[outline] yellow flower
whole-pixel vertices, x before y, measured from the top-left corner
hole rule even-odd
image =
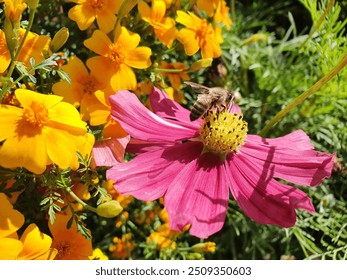
[[[21,19],[22,14],[25,9],[26,9],[27,5],[25,2],[25,0],[4,0],[5,6],[5,12],[6,18],[7,18],[11,20],[11,22],[19,22]]]
[[[58,253],[55,259],[62,260],[88,260],[93,254],[92,241],[85,238],[81,233],[77,231],[77,227],[74,221],[69,229],[67,229],[67,224],[70,217],[69,215],[57,214],[56,219],[52,226],[49,222],[49,228],[52,234],[53,238],[53,243],[52,247],[57,249]]]
[[[75,107],[80,108],[80,112],[82,120],[87,121],[90,119],[90,107],[100,103],[95,95],[96,90],[100,90],[107,94],[105,95],[110,95],[113,91],[109,84],[97,79],[93,72],[89,73],[83,62],[77,57],[75,56],[69,58],[69,62],[65,65],[60,68],[68,74],[71,80],[71,83],[65,80],[54,84],[52,88],[53,93],[60,96],[64,97],[63,101],[73,104]],[[94,125],[98,125],[103,123],[91,124]]]
[[[93,251],[93,252],[92,256],[88,257],[92,260],[107,260],[109,259],[103,252],[100,248],[95,248]]]
[[[23,167],[34,173],[39,174],[43,173],[48,165],[54,163],[64,169],[69,167],[73,169],[77,169],[79,165],[76,151],[81,151],[82,155],[89,154],[94,140],[93,136],[87,134],[86,123],[80,120],[78,111],[70,104],[61,101],[62,97],[40,94],[29,90],[21,89],[17,89],[15,93],[18,100],[21,104],[22,108],[9,105],[0,105],[0,139],[3,143],[0,148],[0,165],[7,168]]]
[[[110,80],[113,90],[117,91],[121,89],[135,89],[137,85],[137,82],[135,74],[132,68],[143,69],[148,68],[151,64],[150,58],[151,54],[151,49],[147,47],[138,47],[141,38],[138,34],[128,31],[125,27],[121,27],[119,35],[112,44],[111,41],[107,35],[99,30],[94,31],[92,37],[84,41],[85,46],[99,55],[88,59],[87,64],[88,67],[95,70],[95,74],[100,80],[103,79]]]
[[[111,253],[113,258],[118,259],[125,259],[129,257],[134,248],[134,242],[132,239],[132,235],[129,233],[125,234],[120,238],[116,237],[113,240],[114,245],[109,246],[109,250]]]
[[[203,243],[199,243],[192,246],[192,251],[195,252],[204,252],[215,253],[216,247],[216,243],[214,242],[207,242]]]
[[[187,27],[181,29],[178,33],[177,38],[183,45],[185,50],[185,53],[190,56],[198,52],[199,49],[201,49],[202,58],[213,58],[221,56],[221,51],[219,39],[216,34],[211,24],[205,19],[199,18],[194,14],[190,12],[187,13],[179,10],[177,12],[178,16],[175,20]]]
[[[51,38],[45,35],[39,35],[33,32],[29,32],[25,40],[22,48],[19,55],[18,60],[19,61],[24,63],[26,67],[30,67],[29,59],[34,57],[35,61],[35,64],[39,63],[45,59],[43,52],[49,53],[49,47],[51,39]],[[20,29],[19,33],[19,37],[20,41],[21,42],[25,33],[25,29]]]
[[[10,53],[8,49],[6,40],[5,35],[5,34],[0,28],[0,73],[3,73],[8,67],[10,65],[11,59]]]
[[[156,245],[156,246],[159,250],[168,248],[173,250],[177,248],[177,246],[176,242],[167,237],[163,236],[161,233],[157,232],[152,232],[147,239],[146,243]]]
[[[118,11],[122,1],[116,0],[69,0],[72,2],[77,3],[77,5],[70,9],[68,13],[68,17],[72,20],[76,22],[80,30],[86,30],[96,19],[99,28],[106,33],[110,32],[113,28],[117,19],[115,15]]]
[[[232,21],[229,16],[229,8],[224,0],[219,0],[217,4],[217,5],[213,19],[217,23],[221,22],[224,23],[227,29],[228,30],[229,30],[232,23]]]
[[[27,259],[36,259],[41,260],[54,258],[57,252],[51,248],[52,239],[47,235],[42,233],[35,224],[32,224],[27,227],[19,240],[16,232],[24,225],[24,217],[21,213],[14,209],[5,194],[0,193],[0,203],[1,207],[0,216],[0,260]]]
[[[152,5],[150,8],[146,2],[142,1],[138,5],[138,10],[141,15],[142,19],[147,22],[153,27],[155,34],[160,41],[169,48],[171,47],[176,35],[177,31],[174,19],[169,17],[165,17],[166,9],[166,5],[165,1],[161,0],[152,0]]]

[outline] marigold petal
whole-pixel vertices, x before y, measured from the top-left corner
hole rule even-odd
[[[141,39],[141,38],[138,33],[134,33],[122,26],[121,29],[121,31],[115,43],[119,44],[125,52],[132,50],[134,50],[138,45]]]
[[[152,52],[150,48],[146,47],[137,47],[137,48],[130,51],[129,51],[125,60],[124,63],[134,68],[143,69],[148,68],[151,64],[150,55],[151,57]]]
[[[151,12],[151,10],[148,4],[144,1],[140,1],[138,4],[138,10],[143,20],[148,21],[146,22],[150,22]]]
[[[86,63],[88,67],[93,73],[97,79],[106,84],[108,82],[109,84],[109,81],[114,73],[117,69],[110,59],[105,57],[100,56],[96,56],[89,59],[88,59]]]
[[[185,53],[190,56],[195,54],[196,53],[197,53],[200,48],[198,37],[196,36],[195,31],[194,31],[190,29],[184,28],[177,32],[177,39],[184,47]]]
[[[116,17],[114,14],[114,12],[108,9],[102,9],[99,13],[97,17],[97,22],[100,29],[102,31],[107,34],[108,33],[113,29],[116,22]],[[112,1],[115,2],[119,2],[117,1]]]
[[[132,136],[140,140],[151,141],[159,141],[157,142],[165,141],[169,142],[174,141],[191,138],[197,136],[198,131],[184,127],[178,124],[173,124],[159,117],[145,107],[138,99],[135,94],[127,91],[119,91],[117,94],[110,97],[111,107],[111,115],[115,120],[119,122],[124,129],[126,131]]]
[[[129,134],[121,127],[121,126],[118,122],[111,118],[106,124],[104,127],[103,134],[104,137],[107,138],[120,138],[124,137]]]
[[[25,230],[20,240],[22,241],[23,245],[23,249],[18,256],[18,259],[25,259],[30,260],[39,259],[43,259],[42,256],[45,255],[50,248],[52,243],[51,237],[41,232],[38,227],[34,224],[30,224]]]
[[[168,190],[165,195],[165,206],[169,215],[170,227],[173,230],[183,230],[186,225],[191,224],[190,230],[190,234],[202,238],[207,238],[222,228],[225,218],[228,205],[229,195],[229,190],[226,182],[224,166],[219,156],[211,153],[204,153],[199,157],[200,154],[195,155],[197,159],[190,162],[186,160],[187,156],[183,156],[184,168],[177,170],[177,175],[168,182]]]
[[[36,174],[40,174],[44,172],[46,168],[46,165],[51,163],[48,158],[46,151],[46,144],[47,140],[44,134],[42,134],[38,129],[37,131],[30,129],[30,127],[23,128],[19,131],[23,134],[18,137],[13,137],[6,140],[0,148],[0,165],[9,168],[23,167],[32,172]],[[23,131],[25,128],[27,131]]]
[[[100,55],[105,56],[109,53],[110,50],[109,47],[112,43],[108,36],[103,32],[99,30],[95,30],[90,38],[86,39],[84,42],[84,44],[87,48]]]
[[[70,57],[68,62],[67,64],[62,66],[62,70],[66,72],[69,76],[72,82],[83,83],[88,77],[89,79],[89,74],[87,69],[83,61],[76,56],[71,56],[73,57]]]
[[[11,238],[1,238],[0,241],[0,260],[15,260],[21,251],[23,247],[23,245],[21,241]]]
[[[156,0],[152,1],[152,15],[153,21],[160,22],[165,15],[166,11],[166,3],[163,1],[159,0]]]
[[[59,103],[63,98],[59,96],[41,94],[30,90],[24,89],[17,89],[15,92],[16,97],[23,107],[31,107],[33,101],[43,105],[46,109],[49,109]]]
[[[187,13],[183,11],[178,10],[177,13],[176,23],[177,22],[182,24],[185,26],[194,30],[196,30],[200,23],[201,19],[193,17],[191,13]]]
[[[110,82],[113,90],[116,91],[123,89],[126,89],[133,90],[137,87],[137,83],[136,76],[133,70],[128,66],[124,64],[120,64],[118,69],[114,72],[111,78]]]
[[[263,174],[263,170],[254,165],[252,161],[244,156],[239,155],[231,159],[226,161],[226,172],[231,192],[241,208],[250,218],[257,222],[265,224],[274,224],[283,227],[290,227],[294,225],[296,220],[296,214],[295,209],[300,208],[314,213],[314,208],[310,199],[305,193],[298,189],[281,183]]]
[[[0,203],[1,207],[0,216],[0,238],[6,237],[9,236],[14,233],[19,229],[21,228],[24,223],[24,216],[18,211],[14,209],[12,205],[9,201],[7,197],[4,193],[0,193]]]
[[[0,119],[2,120],[0,123],[0,141],[13,137],[15,134],[16,124],[18,120],[22,116],[23,112],[24,111],[20,108],[14,106],[8,105],[4,105],[0,104]]]
[[[201,52],[202,58],[215,58],[221,56],[221,50],[220,45],[215,39],[213,36],[208,36],[210,37],[206,38],[205,42],[201,47]]]
[[[66,81],[56,82],[52,87],[52,92],[56,95],[63,97],[63,101],[71,104],[75,107],[79,107],[83,96],[84,95],[83,86],[80,84],[73,83],[75,82],[70,83]]]
[[[70,9],[68,13],[68,17],[72,20],[76,22],[80,30],[85,30],[93,23],[95,19],[95,15],[93,10],[88,7],[88,5],[76,5]]]

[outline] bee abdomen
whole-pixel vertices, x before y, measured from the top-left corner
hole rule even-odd
[[[200,102],[196,102],[192,108],[191,111],[190,116],[190,120],[193,121],[197,119],[203,115],[206,110],[206,106],[202,103]]]

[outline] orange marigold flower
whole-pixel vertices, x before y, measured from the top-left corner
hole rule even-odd
[[[118,11],[122,2],[123,1],[107,0],[69,0],[72,2],[77,3],[77,5],[70,9],[68,13],[69,18],[77,23],[80,30],[85,30],[96,20],[99,28],[106,33],[110,32],[113,28],[117,19],[115,15]]]
[[[145,1],[141,1],[138,5],[138,10],[143,20],[149,23],[153,28],[155,34],[160,41],[169,48],[171,47],[176,35],[177,31],[175,24],[175,20],[169,17],[165,17],[166,9],[166,5],[165,1],[161,0],[152,0],[152,5],[150,8]]]
[[[57,213],[55,222],[52,224],[49,223],[49,228],[52,234],[53,238],[53,243],[52,247],[57,248],[58,253],[55,259],[62,260],[88,260],[93,254],[92,241],[85,238],[78,230],[75,222],[72,223],[71,227],[67,230],[67,223],[71,216]]]
[[[34,173],[39,174],[43,173],[48,165],[54,163],[63,169],[68,168],[77,169],[79,165],[76,151],[80,151],[84,155],[90,153],[95,138],[92,135],[87,133],[86,123],[80,120],[79,112],[70,104],[61,101],[62,97],[40,94],[29,90],[21,89],[17,89],[15,93],[18,100],[21,104],[22,108],[9,105],[0,104],[0,117],[3,121],[0,124],[0,139],[3,143],[0,148],[0,165],[7,168],[23,167]]]
[[[2,73],[7,69],[10,64],[11,60],[11,56],[7,46],[7,44],[4,31],[0,29],[0,73]]]
[[[148,68],[151,64],[150,55],[151,57],[151,49],[143,46],[138,47],[141,38],[138,34],[128,31],[125,27],[121,27],[119,34],[113,43],[106,34],[99,30],[94,31],[92,37],[84,41],[85,46],[99,55],[88,59],[87,66],[91,69],[95,70],[95,74],[97,78],[109,80],[114,91],[117,91],[121,89],[136,89],[137,83],[136,77],[132,68],[143,69]]]
[[[100,248],[95,248],[93,251],[93,255],[91,256],[90,257],[91,260],[107,260],[109,259],[107,255],[106,256]]]
[[[185,50],[185,53],[190,56],[198,52],[199,49],[201,49],[202,58],[213,58],[221,56],[221,51],[219,39],[216,35],[214,29],[210,23],[205,19],[200,18],[194,14],[190,12],[187,13],[181,10],[177,11],[178,16],[175,20],[187,27],[181,29],[178,33],[177,38],[183,45]]]

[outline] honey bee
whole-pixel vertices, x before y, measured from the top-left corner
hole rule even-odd
[[[193,121],[203,116],[210,111],[219,111],[227,108],[229,104],[233,98],[240,99],[240,94],[239,92],[226,89],[219,87],[208,88],[208,87],[192,82],[185,81],[184,83],[192,87],[194,91],[198,94],[197,100],[194,104],[191,110],[190,116],[190,120]]]

